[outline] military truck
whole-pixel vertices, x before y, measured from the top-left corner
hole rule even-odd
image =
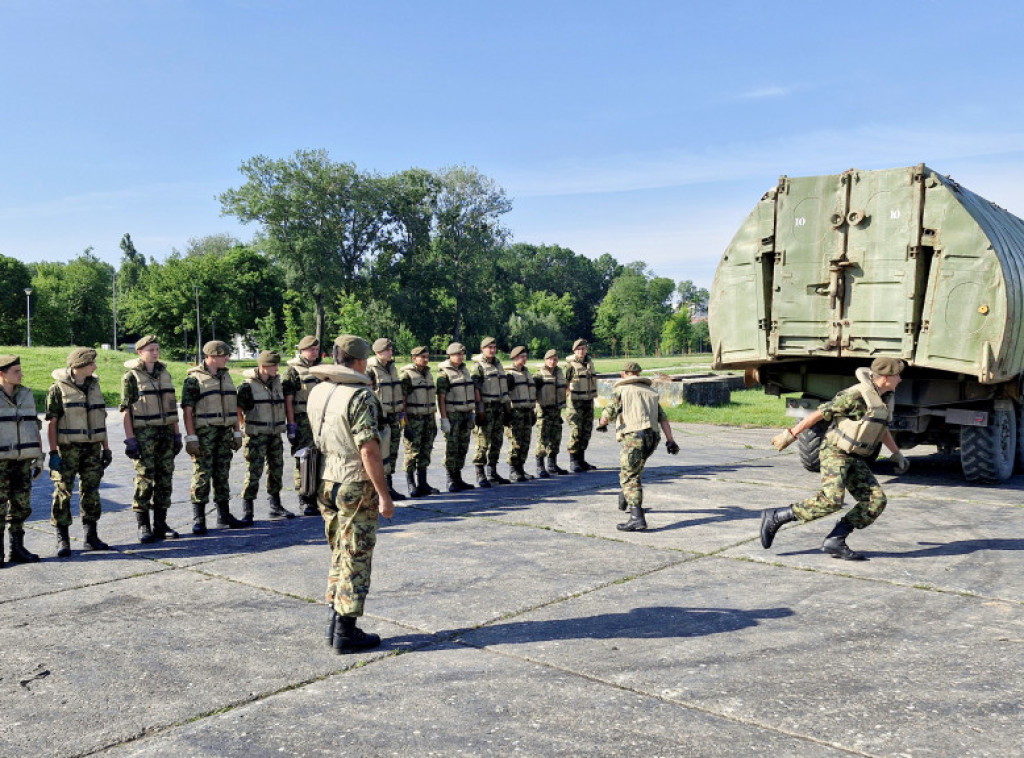
[[[913,167],[796,178],[784,176],[761,199],[739,229],[720,260],[711,291],[709,325],[714,369],[742,369],[770,395],[787,395],[787,415],[802,417],[852,383],[855,369],[880,356],[897,356],[908,363],[895,397],[894,437],[902,449],[932,444],[945,454],[958,453],[967,480],[1001,483],[1024,465],[1024,419],[1022,415],[1022,379],[1024,375],[1024,221],[922,164]],[[799,436],[798,448],[804,467],[815,471],[824,430],[821,424]]]

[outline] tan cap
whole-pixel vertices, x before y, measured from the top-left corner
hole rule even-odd
[[[385,350],[394,348],[393,342],[387,338],[381,337],[374,341],[372,345],[373,351],[377,353],[385,351]]]
[[[417,346],[412,349],[411,354],[414,357],[424,354],[429,354],[429,348],[425,346]]]
[[[550,358],[558,358],[558,354],[557,350],[553,349],[549,349],[544,356],[545,361]]]
[[[204,344],[202,352],[205,356],[214,357],[230,357],[231,351],[229,346],[225,342],[218,340],[211,340]]]
[[[279,352],[268,350],[263,350],[258,356],[257,361],[258,365],[263,366],[279,365],[281,360]]]
[[[76,348],[68,355],[67,362],[67,367],[72,369],[86,366],[95,362],[97,350],[89,348]]]
[[[16,355],[0,355],[0,371],[4,371],[13,366],[20,364],[20,357]]]
[[[135,350],[141,350],[150,345],[158,343],[159,341],[156,335],[152,334],[148,334],[139,339],[135,344]]]
[[[466,353],[466,347],[461,343],[457,342],[453,342],[446,348],[446,354],[449,355],[463,354]]]
[[[496,339],[492,337],[486,337],[481,340],[480,347],[482,349],[489,346],[496,345]]]
[[[356,360],[368,360],[371,354],[371,346],[367,341],[355,335],[344,334],[337,337],[333,344],[339,349]]]
[[[587,340],[583,338],[578,338],[573,344],[573,351],[581,347],[589,347],[589,344]]]
[[[905,364],[901,359],[890,357],[878,357],[871,363],[870,370],[875,374],[883,376],[892,376],[900,374],[905,369]]]
[[[630,373],[640,373],[642,370],[640,366],[637,362],[633,361],[627,361],[624,365],[622,371]]]
[[[316,337],[311,335],[307,335],[300,340],[297,346],[297,350],[303,350],[315,347],[319,347],[320,343]]]
[[[521,355],[527,354],[527,349],[523,346],[517,346],[512,349],[510,354],[510,358],[514,359]]]

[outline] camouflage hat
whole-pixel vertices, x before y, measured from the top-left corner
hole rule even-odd
[[[417,346],[412,349],[411,353],[412,357],[416,357],[425,354],[429,354],[429,348],[425,346]]]
[[[297,349],[301,351],[310,348],[319,347],[320,343],[316,336],[308,335],[302,338],[297,345]]]
[[[633,361],[629,361],[624,364],[623,368],[623,372],[631,373],[635,373],[639,374],[642,370],[640,366],[637,362]]]
[[[156,335],[148,334],[139,339],[135,344],[135,350],[141,350],[153,344],[157,344],[159,341]]]
[[[367,341],[357,336],[345,334],[335,338],[334,345],[339,349],[356,360],[366,360],[370,357],[371,351],[371,346]]]
[[[202,352],[205,356],[214,357],[230,357],[231,351],[230,347],[225,342],[218,340],[211,340],[204,344]]]
[[[486,337],[481,340],[480,347],[482,349],[489,346],[496,346],[496,339],[492,337]]]
[[[67,362],[67,367],[72,369],[86,366],[95,362],[97,351],[90,348],[76,348],[68,355]]]
[[[20,357],[16,355],[0,355],[0,371],[4,371],[16,365],[20,365]]]
[[[879,357],[872,362],[870,369],[874,374],[882,376],[892,376],[900,374],[905,367],[904,362],[898,358],[886,357]]]
[[[387,338],[381,337],[374,342],[372,346],[373,351],[377,353],[382,352],[388,349],[393,349],[394,346],[391,340]]]
[[[587,340],[583,338],[578,338],[573,344],[573,351],[581,347],[589,347],[589,344]]]
[[[550,358],[558,358],[558,352],[554,349],[550,349],[545,353],[544,358],[546,360]]]
[[[280,354],[277,351],[265,350],[258,355],[257,362],[259,366],[266,366],[279,365],[281,360]]]
[[[517,346],[512,349],[510,354],[510,358],[513,359],[517,358],[518,356],[527,354],[527,349],[523,346]]]
[[[453,342],[446,348],[446,354],[449,355],[463,354],[466,353],[466,349],[464,345],[458,342]]]

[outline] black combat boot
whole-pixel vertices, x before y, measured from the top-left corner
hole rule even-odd
[[[331,647],[333,644],[337,623],[339,617],[333,605],[329,609],[329,622],[326,629],[326,644]]]
[[[38,562],[40,559],[38,555],[27,550],[24,546],[24,531],[15,532],[13,530],[10,534],[10,548],[9,563],[25,563]],[[0,554],[3,554],[3,549],[2,538],[0,538]]]
[[[628,509],[628,504],[626,498],[624,494],[620,492],[618,496],[618,509],[624,512]]]
[[[217,515],[217,526],[232,529],[236,529],[245,528],[251,525],[251,522],[246,522],[238,519],[231,513],[227,502],[216,503]],[[251,505],[252,501],[250,499],[249,513],[252,514]]]
[[[569,453],[570,461],[570,466],[571,472],[575,474],[582,473],[587,470],[582,466],[580,460],[580,456],[574,453]]]
[[[406,470],[407,487],[410,498],[416,498],[421,496],[416,480],[416,475],[414,470]]]
[[[762,547],[766,549],[770,548],[773,542],[775,534],[782,525],[797,520],[792,508],[788,506],[784,508],[766,509],[762,511],[761,527],[760,536]]]
[[[295,514],[283,507],[281,503],[280,494],[268,495],[269,515],[270,520],[282,520],[295,518]]]
[[[155,537],[151,530],[149,511],[136,511],[135,515],[137,523],[138,533],[138,539],[141,544],[150,544],[155,541]]]
[[[543,479],[547,479],[551,477],[551,475],[547,470],[545,466],[545,459],[544,455],[537,455],[536,459],[537,477]]]
[[[510,480],[500,476],[497,470],[497,465],[487,465],[487,480],[493,484],[507,484],[511,483]]]
[[[557,455],[549,455],[547,459],[547,469],[551,474],[560,475],[568,475],[571,473],[567,470],[562,468],[557,465]]]
[[[577,460],[580,466],[585,473],[592,470],[596,470],[598,467],[589,463],[585,459],[585,453],[581,451],[581,452],[577,454]]]
[[[314,497],[300,496],[299,501],[303,508],[302,514],[305,516],[316,516],[321,514],[316,504],[316,501]]]
[[[484,466],[480,465],[476,465],[475,467],[477,479],[477,487],[482,488],[490,488],[491,484],[488,481]]]
[[[834,528],[825,539],[822,545],[822,551],[830,554],[834,558],[855,561],[866,560],[865,556],[852,550],[846,543],[846,537],[853,532],[854,527],[841,518]]]
[[[5,523],[0,520],[0,568],[3,568],[6,564],[5,555],[6,557],[6,551],[4,539]]]
[[[93,521],[83,521],[84,533],[85,531],[84,545],[90,550],[104,551],[110,549],[109,545],[101,540],[98,535],[97,528],[97,522]]]
[[[168,525],[166,519],[167,510],[154,508],[153,513],[153,535],[155,540],[162,540],[166,538],[176,539],[180,537],[179,533]]]
[[[446,488],[449,493],[457,493],[461,491],[461,489],[458,485],[456,478],[450,471],[446,471]]]
[[[193,517],[192,534],[198,536],[202,536],[207,534],[206,515],[206,504],[192,503]]]
[[[57,525],[57,557],[62,558],[69,557],[73,554],[70,545],[69,526],[65,525]]]
[[[417,472],[418,489],[426,496],[439,494],[439,490],[430,485],[427,479],[427,468],[419,468]]]
[[[243,515],[239,522],[245,526],[251,526],[254,522],[254,499],[243,499]],[[222,523],[219,508],[218,506],[218,526],[224,526],[229,524]]]
[[[407,500],[406,496],[394,489],[393,482],[393,475],[387,475],[386,477],[387,487],[390,495],[393,501],[396,502]]]
[[[617,525],[617,529],[621,531],[642,531],[647,529],[647,525],[642,507],[632,507],[630,511],[630,519],[625,523]]]
[[[517,465],[510,464],[510,482],[517,483],[528,481],[525,471],[521,471],[519,466]]]
[[[365,633],[356,626],[356,618],[351,616],[344,616],[338,615],[333,641],[333,645],[337,653],[342,654],[354,653],[380,646],[381,639],[378,635]]]

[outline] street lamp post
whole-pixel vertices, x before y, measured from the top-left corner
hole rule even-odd
[[[31,320],[30,297],[33,291],[34,290],[30,287],[24,289],[26,296],[27,331],[27,347],[31,347]]]
[[[200,316],[198,284],[194,288],[195,297],[196,319],[196,343],[197,355],[196,364],[198,365],[202,362],[201,347],[201,339]]]

